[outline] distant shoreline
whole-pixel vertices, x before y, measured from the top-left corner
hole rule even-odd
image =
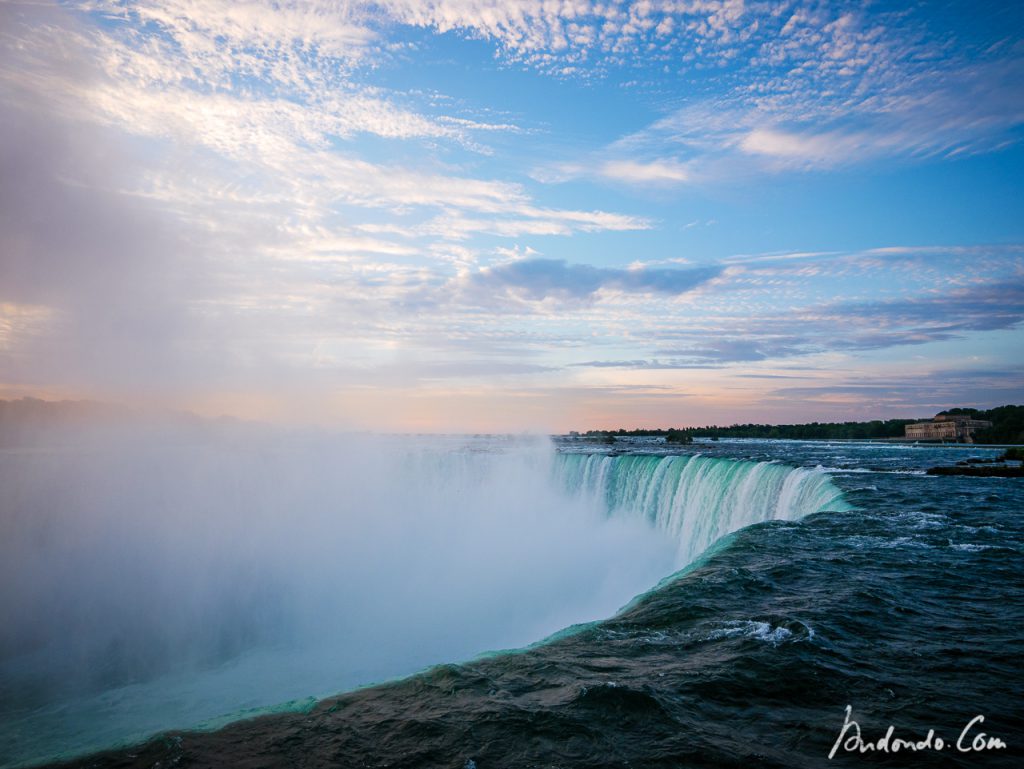
[[[727,436],[715,440],[709,437],[695,436],[692,444],[670,444],[660,441],[666,445],[683,447],[689,445],[711,443],[722,441],[762,441],[824,443],[854,443],[919,446],[925,448],[1002,449],[1021,447],[1024,443],[1001,443],[997,444],[965,443],[934,441],[924,441],[901,438],[774,438],[747,436]],[[571,443],[600,445],[601,438],[583,435],[573,436],[567,433],[554,435],[551,437]],[[622,443],[629,443],[638,438],[664,438],[660,435],[640,436],[627,435],[623,436],[612,435],[616,440],[623,439]]]

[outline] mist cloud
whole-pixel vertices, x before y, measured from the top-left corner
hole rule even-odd
[[[555,482],[553,448],[545,441],[504,442],[412,437],[389,439],[210,423],[105,419],[31,434],[31,451],[9,451],[0,467],[0,605],[0,692],[5,702],[35,701],[52,739],[46,750],[121,739],[127,723],[142,731],[195,725],[208,718],[312,695],[320,696],[493,650],[528,644],[574,623],[606,617],[673,569],[679,545],[641,520],[608,520],[599,500],[572,498]],[[20,737],[0,728],[16,753]]]

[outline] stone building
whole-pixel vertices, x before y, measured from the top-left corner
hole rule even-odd
[[[936,415],[931,421],[908,424],[905,428],[905,438],[922,441],[944,441],[973,443],[973,433],[977,430],[993,426],[990,421],[975,419],[968,415]]]

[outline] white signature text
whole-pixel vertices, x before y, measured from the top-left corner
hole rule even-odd
[[[936,734],[934,729],[929,729],[926,736],[919,739],[907,739],[895,736],[895,727],[890,725],[882,737],[870,740],[865,737],[858,722],[852,719],[852,706],[847,704],[843,725],[827,758],[832,759],[841,750],[850,753],[858,753],[862,754],[872,752],[895,753],[903,750],[916,752],[930,750],[941,751],[948,748],[964,753],[980,752],[1007,748],[1007,744],[997,737],[990,736],[980,729],[986,718],[980,714],[974,717],[964,726],[955,742],[951,743]]]

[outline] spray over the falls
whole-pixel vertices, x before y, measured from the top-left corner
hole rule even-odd
[[[719,537],[755,522],[845,507],[839,493],[823,473],[770,464],[692,457],[559,455],[546,440],[328,436],[257,429],[189,428],[142,431],[94,431],[0,453],[0,608],[6,621],[0,631],[0,768],[87,752],[168,729],[197,727],[299,699],[328,695],[495,649],[520,647],[576,623],[602,619],[695,558]]]

